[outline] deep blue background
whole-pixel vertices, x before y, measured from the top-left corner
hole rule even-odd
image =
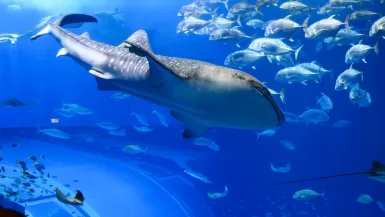
[[[283,110],[297,114],[302,113],[306,107],[317,108],[316,98],[322,92],[331,97],[334,103],[334,109],[329,113],[330,119],[327,123],[307,126],[287,123],[278,130],[276,137],[261,137],[258,141],[254,132],[248,131],[218,129],[207,136],[219,144],[221,151],[208,160],[191,163],[191,167],[209,177],[215,186],[208,186],[197,182],[197,187],[204,195],[207,190],[221,191],[224,185],[229,186],[229,195],[221,201],[216,202],[213,206],[218,212],[231,209],[233,214],[239,216],[263,215],[267,212],[272,212],[275,217],[279,212],[276,204],[272,204],[268,197],[273,201],[284,201],[300,208],[296,211],[287,208],[286,212],[293,211],[294,217],[302,208],[301,203],[292,199],[293,192],[305,188],[311,188],[321,193],[326,192],[327,203],[321,200],[316,202],[316,209],[310,212],[312,216],[356,216],[384,216],[383,212],[374,204],[366,206],[356,202],[357,197],[363,193],[368,193],[376,200],[385,201],[385,190],[384,185],[361,176],[349,177],[276,187],[271,185],[279,182],[333,174],[364,171],[370,168],[372,159],[385,162],[385,146],[383,140],[385,78],[384,69],[385,45],[381,42],[379,57],[372,53],[367,58],[368,64],[356,63],[355,68],[364,72],[364,80],[360,86],[371,94],[372,104],[367,108],[360,108],[349,101],[347,91],[335,92],[334,87],[334,80],[325,77],[319,85],[308,81],[307,87],[301,84],[285,85],[274,82],[274,75],[281,68],[271,64],[266,60],[261,60],[257,65],[257,70],[245,70],[268,84],[271,89],[279,90],[283,87],[287,88],[286,105],[280,104]],[[130,115],[132,109],[148,117],[153,124],[158,124],[157,119],[149,115],[154,108],[168,115],[167,111],[134,97],[118,102],[111,99],[112,92],[98,92],[93,77],[69,58],[65,57],[54,58],[60,46],[52,37],[46,36],[32,42],[27,38],[20,39],[16,45],[0,44],[0,98],[15,97],[27,102],[37,100],[41,102],[33,107],[19,108],[0,108],[0,128],[50,126],[50,119],[57,116],[53,108],[60,108],[62,101],[70,103],[78,103],[94,111],[94,115],[63,119],[57,126],[90,126],[99,121],[109,121],[124,125],[130,125],[136,121]],[[153,51],[158,54],[196,59],[222,65],[226,56],[237,50],[236,46],[212,42],[205,36],[177,35],[175,31],[180,18],[176,16],[180,7],[191,2],[188,1],[165,1],[145,0],[137,1],[119,2],[108,4],[110,10],[119,5],[128,24],[128,28],[118,32],[111,30],[108,36],[102,36],[90,31],[91,38],[109,44],[118,45],[132,33],[140,28],[148,31]],[[330,51],[315,52],[316,41],[305,40],[301,31],[297,37],[305,43],[300,61],[305,62],[316,60],[325,68],[332,69],[336,76],[350,66],[344,62],[345,54],[349,46],[337,47]],[[15,13],[8,13],[3,6],[0,12],[6,18],[0,19],[0,32],[21,32],[34,26],[44,16],[52,14],[35,9],[28,9]],[[267,20],[283,17],[287,14],[274,7],[262,9],[265,15],[260,19]],[[292,171],[287,174],[274,173],[270,169],[270,161],[279,166],[291,161]],[[191,143],[182,140],[178,131],[168,139],[181,148],[191,148]],[[288,151],[280,145],[279,140],[291,140],[297,147],[296,151]],[[352,124],[345,128],[332,128],[333,122],[341,119],[351,120]],[[92,7],[81,7],[77,12],[92,13],[98,10],[106,9],[97,4]],[[170,125],[180,124],[167,115]],[[320,19],[314,12],[310,24]],[[365,39],[366,44],[373,45],[376,41],[372,39]],[[84,28],[73,31],[79,34],[90,29]],[[156,137],[147,142],[160,142]],[[305,18],[299,18],[295,21],[302,22]],[[251,29],[246,29],[246,33],[252,34]],[[337,19],[345,20],[344,14]],[[241,44],[246,47],[248,42]]]

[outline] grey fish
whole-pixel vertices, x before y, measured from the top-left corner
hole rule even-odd
[[[269,7],[270,5],[277,6],[278,6],[278,1],[280,0],[257,0],[255,9],[259,14],[263,15],[261,11],[260,10],[261,7]]]
[[[236,27],[232,27],[234,28],[218,29],[214,31],[210,34],[209,40],[216,41],[220,41],[225,43],[229,42],[231,43],[235,43],[237,47],[240,47],[239,43],[244,40],[249,39],[253,38],[252,37],[247,35]]]
[[[74,34],[59,27],[68,24],[87,22],[96,22],[95,18],[87,15],[72,14],[63,17],[56,22],[50,24],[39,33],[31,38],[35,39],[42,35],[51,33],[64,47],[68,54],[90,68],[89,72],[96,77],[99,90],[105,90],[124,91],[171,110],[171,116],[187,125],[183,134],[184,138],[197,137],[202,136],[213,127],[237,128],[254,130],[279,127],[284,122],[285,118],[280,108],[267,88],[259,81],[250,75],[240,71],[219,66],[204,62],[188,59],[162,56],[152,53],[146,32],[142,30],[136,32],[119,47],[110,46]],[[137,66],[132,69],[131,65]]]
[[[281,56],[290,53],[295,53],[295,58],[297,61],[298,55],[299,53],[302,48],[302,46],[301,45],[298,49],[294,50],[288,45],[281,40],[280,39],[268,38],[260,38],[253,40],[253,42],[249,45],[248,49],[253,50],[262,54],[267,55]],[[279,61],[279,57],[277,57],[278,59]]]
[[[377,37],[382,36],[385,40],[385,16],[382,17],[376,21],[375,21],[371,27],[369,32],[369,36],[373,37]]]
[[[312,8],[311,7],[306,5],[301,2],[297,1],[289,1],[281,4],[279,8],[284,10],[288,10],[292,12],[298,12],[311,11]]]
[[[295,32],[296,31],[301,28],[303,28],[304,27],[295,22],[291,20],[290,19],[291,15],[289,15],[285,17],[285,18],[272,21],[269,24],[266,28],[264,35],[266,37],[287,38],[293,41],[291,38]]]
[[[267,129],[269,130],[265,130],[261,132],[257,133],[257,139],[261,138],[260,137],[260,136],[264,136],[273,137],[276,133],[277,132],[273,129]]]
[[[324,197],[325,195],[325,193],[320,194],[314,191],[315,190],[308,189],[304,189],[299,191],[298,191],[293,195],[293,199],[307,201],[313,201],[319,198],[320,197]]]
[[[354,11],[352,5],[347,6],[331,6],[328,4],[318,9],[317,14],[324,15],[332,15],[337,14],[341,12],[348,10],[346,9],[351,9],[349,10]]]
[[[188,169],[185,169],[184,172],[192,177],[197,179],[203,182],[210,184],[212,183],[209,179],[202,174],[198,173]]]
[[[307,108],[305,112],[303,112],[299,117],[298,115],[298,120],[302,122],[306,122],[307,124],[311,123],[312,124],[316,124],[320,122],[325,122],[329,120],[329,116],[328,115],[325,111],[317,109],[313,109]]]
[[[293,66],[295,67],[290,67],[282,69],[283,70],[278,71],[274,79],[276,81],[283,83],[290,83],[288,84],[297,83],[302,83],[303,85],[307,85],[306,81],[312,80],[317,83],[319,83],[320,74],[312,72],[304,68],[297,66]]]
[[[343,23],[338,20],[334,19],[334,15],[333,15],[328,18],[320,20],[314,23],[308,27],[308,22],[310,18],[310,16],[304,21],[303,26],[304,26],[305,38],[314,39],[322,39],[330,37],[335,37],[335,36],[341,28],[345,25],[345,27],[348,31],[350,28],[348,22],[349,21],[348,17],[346,18],[345,23]]]
[[[107,122],[99,122],[95,124],[97,126],[101,128],[106,130],[113,131],[120,129],[120,126],[113,123]]]
[[[321,97],[319,98],[317,98],[317,103],[321,108],[324,111],[329,112],[333,107],[333,103],[330,97],[329,97],[323,93],[321,93]]]
[[[270,63],[274,63],[285,68],[294,66],[295,64],[293,59],[290,53],[280,56],[268,55],[267,58],[268,59]]]
[[[349,93],[349,97],[350,101],[354,103],[359,105],[359,107],[368,107],[371,103],[372,102],[370,93],[366,91],[361,89],[358,83],[356,83],[356,84],[352,86],[350,91]]]
[[[303,63],[296,65],[299,67],[301,67],[310,71],[314,73],[318,73],[321,77],[332,72],[332,70],[328,70],[320,66],[317,61],[313,61],[309,63]]]
[[[349,20],[370,20],[375,17],[380,16],[379,14],[365,9],[361,10],[355,11],[348,15],[347,14]]]
[[[246,2],[247,1],[244,1],[236,3],[229,8],[228,13],[233,14],[237,14],[242,13],[248,10],[251,10],[255,8],[255,6]]]
[[[202,16],[210,14],[211,13],[204,8],[205,7],[199,6],[194,2],[193,3],[183,6],[179,11],[177,15],[178,16],[183,16],[185,19],[191,16],[198,18]]]
[[[210,24],[210,21],[203,20],[192,16],[182,21],[177,25],[177,29],[176,32],[179,33],[187,34],[193,32],[194,32]]]
[[[351,87],[357,83],[360,78],[362,82],[363,80],[363,72],[357,70],[352,67],[352,64],[349,69],[346,70],[339,75],[336,80],[335,86],[335,90],[338,91],[342,90],[346,90]]]
[[[333,48],[336,45],[340,46],[343,45],[348,44],[353,45],[359,43],[365,36],[365,34],[360,33],[354,30],[350,29],[350,31],[349,31],[345,29],[340,29],[336,35],[335,37],[331,37],[327,38],[324,39],[324,43],[328,44],[328,48],[329,50]]]
[[[130,116],[134,116],[139,123],[145,126],[149,126],[149,122],[148,122],[147,118],[146,118],[143,116],[137,113],[132,109],[132,114],[131,112]]]
[[[76,114],[83,115],[89,115],[93,113],[94,112],[90,109],[84,107],[77,104],[68,104],[63,102],[62,108],[69,109],[76,113]]]
[[[280,140],[280,143],[286,148],[293,151],[294,150],[296,150],[296,146],[291,142],[286,140]]]
[[[246,25],[251,27],[255,29],[258,29],[263,27],[265,22],[259,19],[253,19],[248,21],[247,20]]]
[[[333,127],[336,128],[340,128],[345,127],[351,124],[351,121],[345,120],[339,120],[335,122],[334,121]]]
[[[228,8],[229,10],[228,5],[229,0],[196,0],[197,4],[203,6],[205,6],[207,8],[214,8],[221,4],[223,4],[228,11]]]
[[[251,50],[245,49],[247,50],[243,50],[237,51],[228,55],[225,60],[224,63],[224,65],[229,66],[236,66],[240,68],[251,65],[264,56],[263,54]],[[254,70],[255,68],[255,66],[251,66],[253,67]]]
[[[70,109],[65,108],[61,108],[59,109],[55,109],[55,113],[56,112],[60,115],[64,117],[71,118],[69,117],[74,117],[78,115],[77,113]]]
[[[329,3],[327,3],[331,6],[348,6],[352,5],[361,4],[361,5],[366,2],[372,2],[369,0],[329,0]]]
[[[71,137],[70,135],[60,130],[56,129],[42,129],[38,128],[37,131],[37,133],[43,133],[47,135],[55,138],[64,139],[70,139]]]
[[[284,173],[290,172],[291,170],[291,165],[289,162],[286,166],[280,167],[278,167],[274,166],[271,162],[270,164],[271,170],[275,172]]]
[[[147,133],[153,131],[153,129],[146,126],[141,126],[133,125],[133,128],[137,131],[141,133]]]
[[[364,44],[360,44],[362,43],[362,39],[359,43],[359,44],[353,46],[346,52],[345,59],[345,63],[349,64],[361,62],[367,63],[365,58],[372,50],[376,53],[377,57],[379,55],[378,44],[379,46],[379,41],[372,47]]]
[[[163,126],[168,127],[168,124],[166,119],[163,114],[162,114],[156,110],[153,110],[151,113],[156,115]]]
[[[111,96],[113,98],[118,101],[119,100],[121,100],[129,98],[131,95],[123,92],[116,92],[115,94]]]

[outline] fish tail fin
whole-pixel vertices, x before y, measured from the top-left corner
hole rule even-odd
[[[308,29],[308,24],[310,17],[309,15],[304,21],[302,25],[303,31],[306,33],[304,34],[308,34],[307,27]]]
[[[83,204],[84,200],[84,197],[81,191],[79,190],[77,190],[77,192],[75,196],[75,200],[76,199],[82,202]]]
[[[257,133],[257,139],[258,141],[260,137],[260,133]]]
[[[379,54],[379,46],[380,40],[378,40],[374,46],[373,48],[375,53],[376,53],[377,57]]]
[[[256,38],[258,34],[259,33],[254,33],[251,37],[250,36],[251,40],[257,39]]]
[[[346,22],[344,22],[346,30],[349,32],[351,31],[349,24],[349,22],[351,14],[350,13],[346,16],[345,21]]]
[[[211,12],[212,22],[216,22],[215,21],[217,17],[217,12],[218,8],[216,8],[212,11]]]
[[[228,193],[228,187],[226,185],[225,188],[224,192],[227,193]]]
[[[133,116],[135,113],[134,109],[132,107],[132,114],[131,112],[130,116]]]
[[[40,127],[38,126],[37,125],[36,134],[39,134],[41,131]]]
[[[225,0],[223,3],[226,9],[228,10],[229,9],[228,4],[229,0]]]
[[[299,53],[300,52],[303,46],[302,44],[297,50],[296,48],[295,55],[295,59],[297,62]]]
[[[330,69],[329,72],[331,80],[335,80],[335,73],[333,69]]]
[[[285,94],[286,90],[284,87],[280,92],[279,94],[280,96],[281,101],[285,104],[286,104],[285,99]]]
[[[346,7],[352,10],[353,11],[355,11],[353,5],[349,5],[351,6]]]
[[[243,27],[241,21],[241,16],[239,15],[236,22],[237,22],[237,24],[241,27]]]
[[[75,28],[81,27],[85,22],[98,22],[96,18],[92,16],[84,14],[70,14],[63,16],[53,22],[53,24],[62,27]],[[31,40],[35,40],[41,36],[51,33],[51,26],[52,24],[49,24],[39,32],[31,37]]]

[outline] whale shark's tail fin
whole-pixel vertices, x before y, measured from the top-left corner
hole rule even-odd
[[[70,28],[77,28],[81,27],[84,23],[96,22],[97,24],[98,20],[94,17],[89,15],[83,14],[69,14],[64,16],[63,16],[53,22],[53,24],[61,27]],[[48,34],[51,32],[50,24],[48,24],[48,25],[35,35],[31,37],[31,40],[34,40],[43,35]]]

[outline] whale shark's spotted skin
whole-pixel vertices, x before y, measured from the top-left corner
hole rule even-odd
[[[49,24],[40,32],[31,39],[35,39],[42,35],[51,33],[63,46],[56,56],[68,55],[73,58],[79,63],[88,67],[90,73],[96,77],[99,90],[112,90],[123,91],[169,109],[171,116],[183,123],[186,127],[183,133],[183,138],[201,137],[212,128],[217,127],[256,130],[279,127],[285,120],[285,116],[272,96],[268,88],[254,77],[241,71],[224,67],[201,61],[184,58],[170,57],[154,54],[151,49],[146,31],[140,30],[135,32],[123,43],[116,47],[91,40],[87,32],[79,36],[61,28],[66,24],[85,22],[95,22],[96,18],[86,15],[73,14],[64,16],[59,20]]]

